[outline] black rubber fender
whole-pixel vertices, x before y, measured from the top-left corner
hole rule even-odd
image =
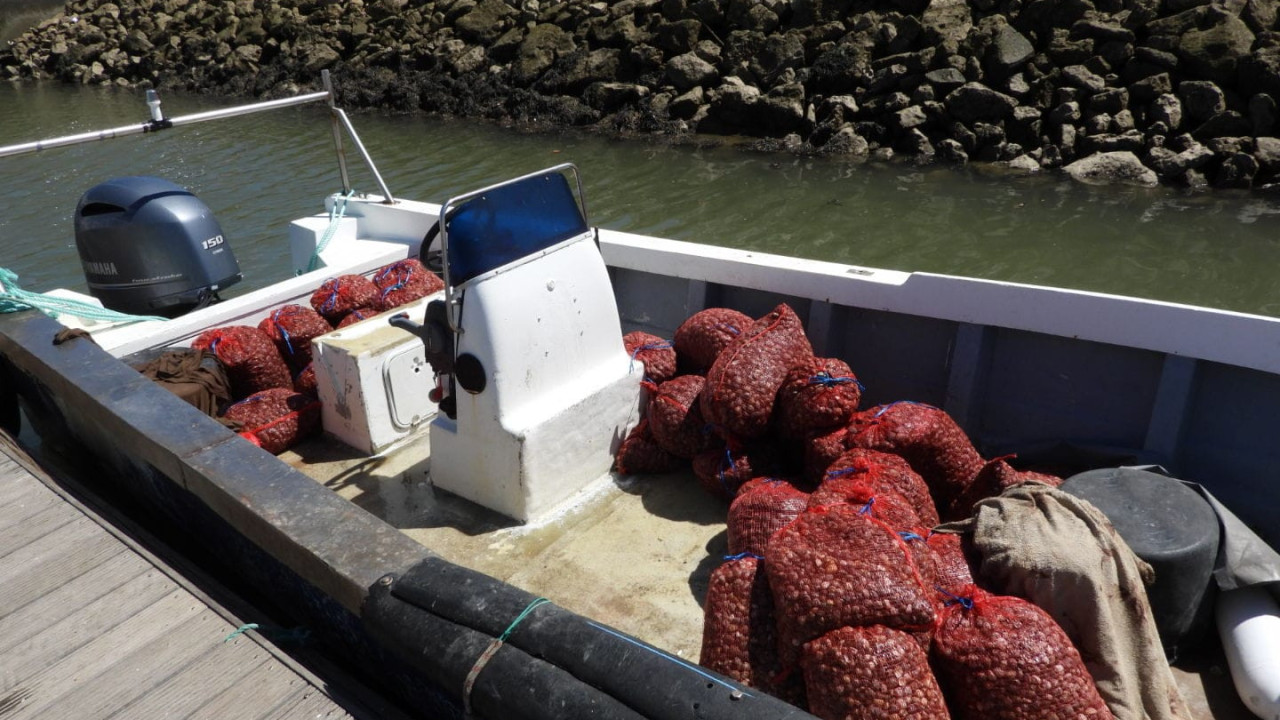
[[[506,642],[532,657],[549,662],[590,687],[598,689],[651,720],[740,720],[744,718],[813,719],[812,715],[792,705],[665,652],[607,626],[549,603],[537,607],[511,629]],[[391,594],[434,615],[492,638],[502,634],[537,597],[482,573],[436,558],[429,558],[406,571],[392,586]]]
[[[471,716],[496,720],[562,720],[566,718],[588,718],[602,720],[643,720],[642,716],[606,694],[581,682],[565,671],[543,660],[531,656],[509,644],[502,643],[476,674],[470,693]],[[456,624],[394,596],[390,584],[374,584],[365,604],[362,619],[371,636],[407,661],[423,674],[423,679],[462,707],[465,703],[464,690],[469,673],[494,642],[493,636]]]

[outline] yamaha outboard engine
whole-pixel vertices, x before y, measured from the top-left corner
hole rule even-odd
[[[75,215],[75,239],[90,293],[108,308],[125,313],[174,317],[217,300],[217,291],[238,282],[242,277],[236,260],[211,210],[201,201],[182,187],[156,177],[128,177],[111,179],[92,188],[81,197]]]

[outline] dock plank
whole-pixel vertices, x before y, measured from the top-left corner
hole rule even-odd
[[[129,720],[135,718],[183,718],[207,704],[222,691],[255,677],[262,666],[271,661],[271,655],[250,641],[237,639],[223,649],[205,653],[193,662],[149,689],[147,693],[107,716],[107,720]],[[232,643],[244,643],[253,647],[246,649],[233,647]],[[218,682],[209,682],[208,678],[218,678]]]
[[[128,530],[113,526],[42,470],[6,435],[0,432],[0,718],[7,720],[148,720],[171,717],[246,718],[403,718],[402,713],[355,683],[337,686],[341,701],[329,693],[330,686],[253,631],[227,639],[244,622],[133,538],[146,534],[122,516],[112,516]],[[171,555],[188,572],[200,572],[188,563]],[[203,574],[200,580],[226,592]],[[350,678],[327,666],[346,682]]]

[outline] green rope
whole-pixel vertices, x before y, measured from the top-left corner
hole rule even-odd
[[[279,644],[304,644],[310,640],[310,631],[304,627],[299,627],[291,629],[264,627],[256,623],[249,623],[239,627],[224,638],[224,643],[229,642],[238,636],[250,630],[256,630],[266,638]]]
[[[36,309],[56,319],[60,313],[91,320],[123,323],[167,319],[159,316],[143,316],[126,314],[111,310],[83,301],[67,298],[61,298],[27,291],[20,288],[17,283],[18,275],[7,269],[0,267],[0,313],[9,313]]]
[[[501,635],[496,639],[500,642],[505,642],[508,637],[514,630],[533,610],[542,605],[551,602],[542,596],[533,601],[518,615]]]
[[[321,254],[327,247],[336,233],[339,223],[345,214],[347,201],[353,196],[355,191],[351,190],[334,203],[330,210],[329,217],[330,223],[314,251],[308,263],[307,272],[315,270]]]

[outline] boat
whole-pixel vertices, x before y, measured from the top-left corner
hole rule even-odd
[[[20,404],[47,446],[92,455],[108,480],[203,547],[251,586],[273,597],[325,644],[425,717],[802,718],[807,712],[697,665],[706,579],[725,554],[725,505],[683,474],[623,477],[611,471],[616,447],[640,419],[644,367],[621,347],[622,334],[640,331],[668,339],[690,315],[707,308],[733,308],[755,319],[785,303],[801,318],[815,354],[846,360],[864,386],[864,406],[908,399],[946,410],[986,456],[1041,456],[1072,470],[1151,464],[1202,485],[1272,547],[1280,543],[1277,428],[1280,402],[1280,319],[1081,291],[830,263],[630,234],[589,225],[583,181],[569,163],[466,190],[439,204],[392,197],[347,119],[327,91],[224,113],[166,119],[152,95],[151,119],[139,126],[20,146],[13,153],[148,132],[305,102],[329,102],[344,188],[326,195],[322,212],[293,221],[281,251],[296,274],[280,283],[210,302],[237,274],[226,270],[181,298],[183,313],[167,319],[116,316],[95,296],[64,288],[39,295],[59,318],[33,311],[0,314],[0,396]],[[137,373],[137,363],[163,349],[187,347],[208,328],[256,324],[287,304],[304,304],[328,278],[375,270],[411,257],[442,271],[444,290],[314,339],[323,435],[273,455]],[[352,192],[344,163],[344,132],[378,179],[379,193]],[[201,225],[192,236],[203,251],[222,245],[222,234]],[[124,193],[182,195],[135,178]],[[1184,692],[1203,697],[1200,675],[1185,675]],[[1206,705],[1197,717],[1236,717]]]

